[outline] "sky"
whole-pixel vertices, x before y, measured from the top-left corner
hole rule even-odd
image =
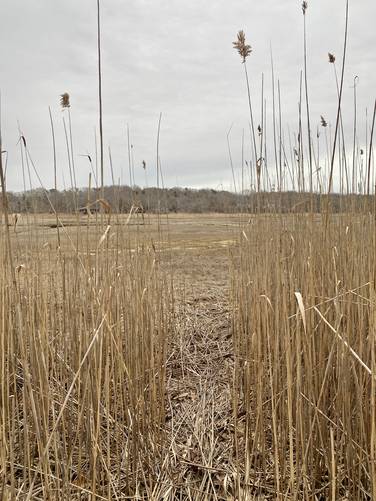
[[[261,79],[264,74],[264,99],[267,119],[266,132],[270,145],[272,140],[271,117],[271,51],[273,55],[275,79],[280,81],[283,134],[294,134],[298,126],[299,79],[303,64],[303,18],[300,0],[267,0],[260,2],[249,0],[189,0],[101,0],[104,147],[105,151],[105,183],[110,185],[109,147],[111,151],[115,183],[129,184],[127,126],[132,146],[135,184],[156,185],[156,147],[159,116],[162,112],[159,153],[164,186],[199,187],[234,189],[228,149],[229,143],[235,174],[235,183],[239,187],[242,163],[242,138],[244,133],[244,158],[250,158],[251,152],[246,84],[241,59],[232,46],[238,30],[243,29],[253,50],[247,62],[250,81],[255,123],[260,123]],[[24,136],[40,180],[32,173],[31,187],[54,187],[53,154],[49,112],[51,108],[56,133],[58,188],[69,187],[70,180],[62,117],[68,122],[68,111],[62,111],[59,102],[61,93],[69,92],[73,142],[73,156],[78,187],[88,185],[90,166],[86,153],[92,156],[95,173],[95,139],[98,129],[98,90],[96,24],[96,0],[0,0],[0,79],[3,149],[7,151],[7,189],[19,192],[24,187],[19,144],[19,128]],[[332,64],[328,63],[328,52],[335,53],[338,72],[341,65],[345,15],[345,0],[309,0],[306,14],[308,86],[312,126],[315,130],[322,114],[332,126],[336,120],[337,94]],[[357,75],[358,136],[359,146],[364,146],[376,95],[376,37],[375,32],[376,4],[374,0],[350,0],[348,45],[343,98],[343,119],[347,141],[351,143],[353,122],[353,81]],[[271,158],[268,165],[272,173],[274,168]]]

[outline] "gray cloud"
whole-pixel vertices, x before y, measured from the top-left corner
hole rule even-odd
[[[280,79],[284,125],[296,130],[300,71],[302,67],[303,19],[299,2],[285,0],[261,2],[217,0],[184,2],[176,0],[107,0],[102,3],[104,120],[106,148],[111,145],[116,177],[128,182],[126,126],[130,126],[136,166],[136,182],[144,183],[141,161],[145,158],[149,171],[149,183],[155,182],[157,116],[162,112],[161,159],[166,185],[211,186],[232,185],[227,151],[226,134],[232,122],[231,143],[236,168],[239,175],[242,130],[246,130],[246,155],[250,155],[246,90],[241,60],[231,46],[238,30],[243,28],[253,49],[248,65],[251,80],[256,124],[259,120],[261,74],[264,73],[267,110],[271,111],[271,85],[270,46],[272,44],[276,77]],[[89,152],[94,157],[94,130],[97,124],[96,2],[87,0],[58,2],[49,0],[2,0],[0,7],[0,85],[3,107],[3,140],[9,153],[8,188],[16,190],[23,188],[18,147],[17,119],[19,120],[39,172],[46,185],[53,186],[51,135],[49,127],[48,106],[52,107],[58,138],[59,183],[62,187],[62,172],[68,184],[67,165],[59,97],[62,92],[70,92],[78,185],[87,185],[89,170],[87,160],[77,154]],[[327,64],[327,51],[335,53],[339,64],[342,50],[345,2],[337,0],[311,0],[307,14],[309,90],[313,125],[317,125],[322,114],[331,122],[335,121],[336,91],[332,65]],[[351,2],[348,57],[344,94],[344,118],[347,136],[351,142],[353,76],[359,76],[358,88],[360,141],[365,139],[365,108],[371,109],[375,95],[376,73],[375,38],[373,24],[376,17],[376,3],[372,0]],[[268,113],[268,136],[272,139],[271,121]],[[106,181],[111,182],[106,158]]]

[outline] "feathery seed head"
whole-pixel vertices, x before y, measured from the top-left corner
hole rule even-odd
[[[308,7],[308,5],[307,1],[303,1],[302,4],[302,8],[303,14],[304,16]]]
[[[242,58],[242,62],[245,63],[246,58],[251,54],[252,50],[251,46],[246,44],[245,35],[243,31],[244,30],[240,30],[237,35],[237,39],[233,44],[234,47]]]
[[[330,63],[334,63],[335,61],[335,57],[332,53],[328,53],[329,61]]]
[[[60,102],[61,106],[63,109],[71,107],[70,106],[70,97],[68,93],[63,93],[61,96]]]
[[[322,127],[327,127],[327,122],[323,116],[321,116],[321,123]]]

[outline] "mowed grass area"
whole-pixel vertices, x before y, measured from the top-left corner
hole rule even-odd
[[[205,288],[207,284],[218,285],[227,288],[230,282],[228,274],[229,254],[238,245],[239,228],[250,220],[248,215],[230,214],[161,214],[130,215],[124,214],[80,216],[63,214],[59,217],[60,249],[64,256],[74,256],[78,250],[79,256],[94,256],[97,252],[99,243],[108,226],[105,242],[101,242],[99,250],[109,252],[111,256],[132,253],[141,248],[153,251],[165,270],[173,275],[176,283],[184,284],[188,288],[201,287]],[[10,232],[14,250],[17,254],[18,264],[22,264],[22,257],[31,257],[34,252],[49,255],[57,250],[58,240],[55,215],[51,214],[21,215],[15,227],[13,221]],[[118,245],[120,237],[123,245]]]
[[[10,228],[14,277],[2,242],[3,265],[0,277],[1,298],[1,462],[2,498],[7,499],[152,499],[235,500],[278,499],[372,499],[375,492],[376,423],[375,418],[375,220],[373,214],[346,214],[334,215],[300,214],[220,215],[123,215],[61,216],[59,249],[55,215],[21,216],[16,226]]]
[[[61,235],[76,237],[77,225],[81,228],[89,227],[89,233],[96,235],[101,223],[105,225],[109,224],[115,228],[120,225],[131,236],[142,235],[148,240],[160,241],[160,234],[166,238],[169,237],[173,245],[177,247],[183,247],[191,243],[192,247],[214,245],[217,241],[218,245],[226,245],[230,235],[234,238],[236,234],[230,230],[238,228],[240,223],[249,220],[249,215],[227,214],[151,214],[134,214],[130,216],[126,214],[93,214],[89,216],[81,214],[79,216],[63,214],[59,216]],[[50,243],[56,242],[56,218],[54,214],[43,214],[29,215],[21,214],[18,219],[16,229],[12,223],[11,234],[14,239],[26,236],[31,231],[36,232]],[[67,245],[66,237],[61,245]]]

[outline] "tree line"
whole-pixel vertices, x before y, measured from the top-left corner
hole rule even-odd
[[[33,212],[38,213],[53,212],[54,209],[60,213],[71,213],[84,208],[88,206],[92,208],[98,206],[99,201],[102,197],[112,212],[128,213],[133,207],[140,207],[146,212],[154,213],[158,212],[169,213],[224,213],[247,212],[251,213],[264,212],[320,212],[327,206],[328,200],[327,195],[293,192],[262,192],[246,191],[242,193],[236,193],[223,190],[182,188],[178,187],[170,188],[146,188],[123,186],[106,186],[101,197],[101,190],[97,188],[90,189],[86,188],[74,190],[50,190],[36,189],[24,192],[7,192],[9,211],[15,213]],[[348,210],[367,210],[372,211],[374,207],[374,196],[360,195],[350,195],[330,194],[329,201],[331,212],[340,212]]]

